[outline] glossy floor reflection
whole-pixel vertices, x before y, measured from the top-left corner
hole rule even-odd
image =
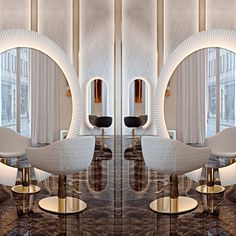
[[[125,137],[122,138],[118,136],[105,139],[105,146],[101,146],[99,140],[97,144],[93,162],[88,170],[68,177],[68,182],[73,188],[68,187],[68,194],[73,195],[71,188],[81,191],[80,198],[88,203],[88,208],[84,212],[77,214],[64,216],[62,215],[55,215],[42,211],[38,206],[38,201],[44,197],[51,195],[56,195],[57,189],[57,177],[51,177],[39,184],[42,189],[40,193],[33,195],[26,195],[24,196],[12,193],[9,187],[0,185],[0,220],[1,224],[0,235],[84,235],[88,236],[105,235],[217,235],[236,235],[236,186],[227,187],[225,193],[213,196],[199,195],[195,190],[197,184],[182,176],[179,179],[179,192],[193,197],[199,201],[199,205],[195,211],[181,215],[173,216],[157,214],[149,209],[149,203],[157,197],[156,192],[161,190],[168,182],[168,176],[162,175],[148,170],[143,160],[140,144],[138,139],[133,142],[134,146],[130,147],[132,143],[132,139]],[[160,193],[159,197],[168,194],[168,188],[165,191]]]

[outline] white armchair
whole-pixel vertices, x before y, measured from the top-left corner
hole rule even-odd
[[[25,137],[21,135],[13,130],[9,128],[4,127],[0,127],[0,158],[5,159],[15,157],[19,157],[25,155],[25,148],[28,147],[32,146],[32,142],[31,138]],[[3,171],[1,175],[5,175],[8,176],[8,181],[2,180],[2,177],[1,180],[0,180],[2,184],[8,183],[8,185],[13,185],[12,190],[13,191],[17,193],[24,194],[29,194],[36,193],[40,191],[40,189],[38,186],[30,184],[30,168],[25,166],[22,170],[22,184],[14,186],[15,184],[16,178],[17,168],[12,169],[12,168],[2,164],[1,169]],[[49,174],[44,172],[44,177],[46,178]],[[38,172],[38,170],[34,171]],[[11,180],[10,182],[10,178],[11,176]],[[42,175],[43,171],[41,174]]]
[[[160,198],[151,202],[150,207],[153,210],[160,213],[174,214],[187,212],[196,208],[198,204],[196,200],[188,197],[183,196],[179,196],[178,191],[178,180],[177,175],[192,171],[201,167],[205,165],[210,155],[210,148],[197,148],[191,147],[182,143],[178,141],[166,138],[159,138],[155,136],[143,136],[141,140],[144,160],[148,167],[160,173],[169,174],[170,176],[170,197]]]
[[[40,169],[51,173],[59,176],[58,185],[59,183],[58,192],[58,196],[53,196],[42,199],[39,203],[39,206],[43,209],[50,212],[55,213],[67,214],[68,213],[76,213],[84,210],[87,206],[85,202],[77,198],[71,197],[66,196],[66,175],[69,174],[76,173],[87,168],[90,164],[92,160],[94,152],[95,144],[95,137],[91,136],[82,136],[75,138],[70,138],[58,141],[50,145],[44,147],[38,148],[26,148],[26,155],[29,162],[34,166]]]
[[[0,127],[0,157],[3,158],[13,157],[17,157],[21,156],[25,154],[25,148],[31,146],[32,146],[32,141],[30,138],[26,137],[23,136],[11,129],[10,128]]]
[[[217,157],[221,157],[234,158],[236,155],[236,127],[233,127],[225,129],[224,130],[211,137],[205,139],[205,145],[211,149],[211,155]],[[207,166],[206,169],[206,174],[207,184],[201,185],[196,188],[196,189],[199,193],[208,194],[214,194],[223,192],[225,189],[223,186],[215,184],[215,178],[214,174],[217,168],[215,169],[211,167]],[[225,171],[221,171],[222,170],[230,170],[226,168],[222,169],[220,168],[220,172],[221,182],[222,182],[224,183],[224,179],[228,177],[222,173],[226,173]],[[233,167],[235,168],[235,164]],[[225,187],[226,185],[223,184]],[[236,173],[236,168],[235,171]]]

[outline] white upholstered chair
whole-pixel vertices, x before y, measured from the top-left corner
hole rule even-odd
[[[166,138],[159,138],[155,136],[143,136],[141,140],[143,155],[146,164],[149,168],[161,173],[170,175],[170,197],[160,198],[151,202],[150,207],[153,210],[160,213],[175,214],[186,212],[192,210],[196,208],[198,204],[196,200],[188,197],[183,196],[179,196],[178,191],[178,180],[177,175],[186,173],[192,171],[206,165],[205,164],[210,156],[210,148],[197,148],[191,147],[182,143],[178,141]]]
[[[68,174],[77,173],[82,170],[86,169],[91,163],[93,157],[95,145],[95,137],[91,136],[80,136],[80,137],[64,139],[56,142],[47,146],[39,148],[26,148],[26,155],[28,160],[33,166],[56,175],[59,175],[58,185],[58,196],[54,196],[43,198],[45,199],[40,200],[39,205],[44,210],[54,213],[59,213],[63,214],[80,212],[86,208],[86,203],[78,198],[66,196],[66,175]]]
[[[225,129],[222,131],[211,137],[205,139],[205,145],[211,149],[211,155],[217,157],[235,158],[236,156],[236,127],[232,127]],[[225,189],[223,186],[215,184],[215,180],[214,173],[217,168],[215,169],[209,166],[206,166],[206,174],[207,184],[198,186],[196,190],[201,193],[208,194],[220,193],[224,191]],[[223,173],[226,173],[220,171],[221,173],[221,181],[224,182],[224,178]],[[235,171],[236,173],[236,168]]]
[[[32,146],[32,142],[31,138],[25,137],[21,135],[13,130],[9,128],[4,127],[0,127],[0,158],[3,159],[18,157],[25,155],[25,148],[28,147]],[[12,187],[12,191],[16,192],[17,193],[29,194],[36,193],[40,191],[40,189],[37,185],[30,184],[30,169],[29,167],[26,167],[22,168],[22,184],[18,185]],[[7,174],[9,181],[11,176],[11,181],[7,182],[12,184],[9,185],[16,185],[12,183],[16,181],[16,178],[17,168],[13,168],[15,169],[14,171],[5,165],[2,165],[1,168],[3,172],[3,176],[5,172],[6,176]],[[3,185],[5,182],[0,180],[0,181]],[[45,178],[49,176],[45,172],[46,176]],[[34,170],[38,173],[39,170]],[[13,173],[10,176],[9,173]],[[10,170],[9,169],[12,171],[8,172]]]

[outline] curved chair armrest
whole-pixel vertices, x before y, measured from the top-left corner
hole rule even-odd
[[[92,160],[94,152],[95,144],[95,136],[81,136],[74,138],[70,138],[58,141],[45,147],[37,148],[26,148],[26,155],[28,160],[32,166],[50,173],[57,174],[64,174],[64,175],[72,173],[76,173],[87,168],[90,164]]]

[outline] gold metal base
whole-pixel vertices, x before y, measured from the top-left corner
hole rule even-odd
[[[153,211],[164,214],[179,214],[188,212],[195,209],[198,205],[198,203],[195,199],[183,196],[179,196],[178,198],[174,198],[166,197],[157,199],[150,203],[150,207]]]
[[[60,198],[56,196],[52,196],[54,197],[48,197],[43,199],[39,201],[39,204],[40,208],[44,210],[52,213],[63,214],[68,214],[77,213],[82,211],[86,209],[87,205],[85,202],[77,198],[69,197],[64,198]]]
[[[225,191],[225,188],[222,186],[218,185],[210,186],[205,185],[201,185],[197,187],[196,190],[198,192],[204,194],[216,194],[221,193]]]
[[[17,185],[15,186],[14,186],[10,189],[14,192],[20,194],[32,194],[36,193],[40,191],[40,187],[39,187],[35,185],[24,186],[22,185]]]

